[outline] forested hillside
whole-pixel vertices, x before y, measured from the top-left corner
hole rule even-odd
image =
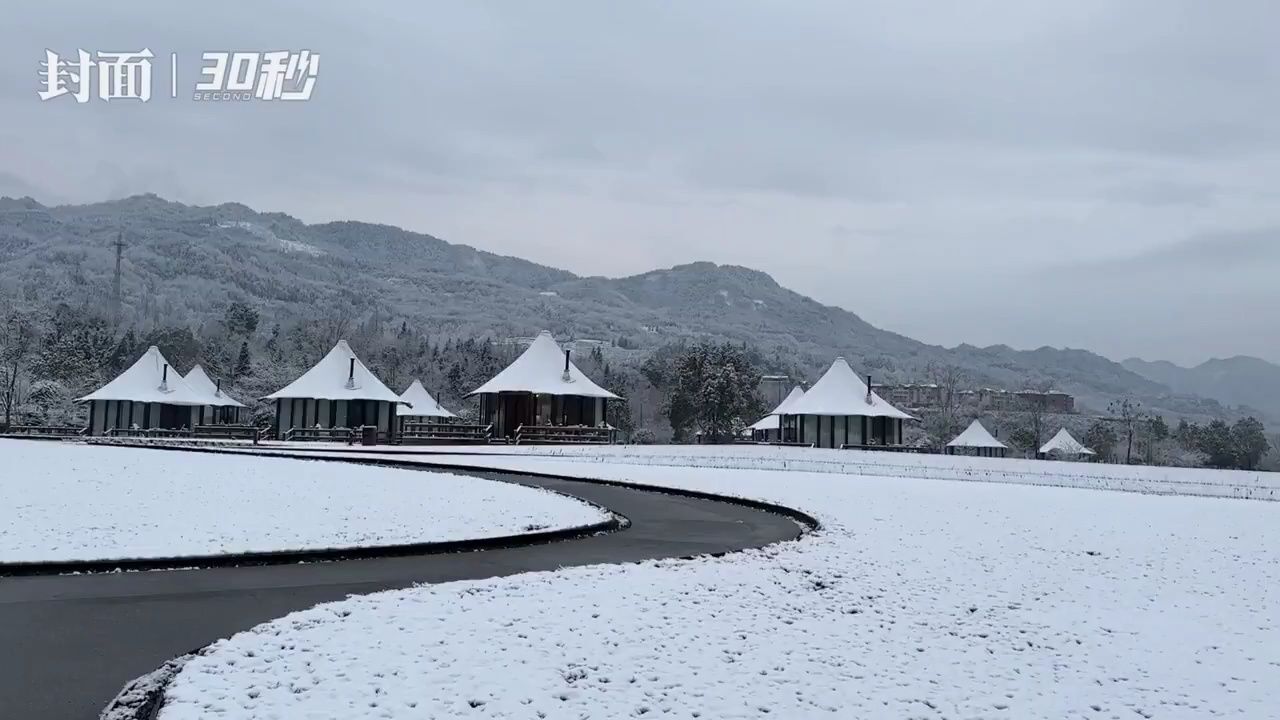
[[[387,226],[348,222],[308,225],[284,214],[258,212],[237,203],[197,208],[146,195],[92,205],[47,207],[30,199],[0,199],[0,301],[5,317],[21,316],[39,340],[40,360],[32,392],[72,397],[113,373],[150,343],[159,344],[182,369],[197,359],[235,381],[244,394],[266,394],[314,360],[343,335],[397,389],[417,375],[454,404],[515,351],[510,341],[546,329],[610,368],[611,380],[640,397],[659,395],[638,370],[658,350],[701,338],[726,340],[752,347],[765,371],[813,379],[837,355],[845,355],[859,372],[883,382],[919,380],[929,365],[959,366],[970,385],[1013,388],[1046,384],[1076,395],[1082,409],[1101,411],[1115,398],[1136,397],[1150,410],[1201,419],[1238,414],[1213,400],[1174,390],[1090,352],[1047,348],[1020,352],[1003,346],[940,348],[874,327],[851,312],[819,303],[778,285],[768,274],[740,267],[695,263],[618,279],[586,277]],[[117,238],[123,243],[119,307],[114,302],[113,281]]]

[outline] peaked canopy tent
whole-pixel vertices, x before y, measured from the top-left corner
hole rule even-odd
[[[493,425],[495,437],[514,437],[519,426],[568,426],[607,427],[606,400],[621,398],[595,384],[570,360],[569,352],[561,350],[549,331],[542,331],[522,354],[496,376],[469,394],[480,398],[480,417],[482,422]]]
[[[946,445],[945,450],[946,454],[966,454],[984,457],[1005,457],[1009,447],[998,440],[982,425],[980,421],[975,419],[969,426]]]
[[[75,400],[89,405],[88,434],[100,436],[112,430],[145,429],[189,429],[195,426],[199,417],[199,409],[209,400],[204,394],[192,388],[170,364],[157,347],[151,346],[136,362],[114,379],[94,392]]]
[[[425,388],[419,379],[415,379],[411,384],[399,397],[402,404],[397,407],[398,429],[402,429],[405,421],[440,421],[454,419],[456,415],[442,406]]]
[[[801,397],[785,409],[782,415],[784,424],[796,423],[796,442],[811,443],[817,447],[836,448],[847,446],[902,446],[902,421],[915,418],[885,401],[872,391],[854,372],[843,357],[838,357],[820,379]]]
[[[283,437],[287,430],[297,428],[359,428],[365,426],[376,426],[380,437],[389,438],[393,431],[394,408],[401,403],[400,397],[381,382],[352,351],[346,340],[340,340],[333,349],[310,369],[286,387],[263,398],[276,401],[276,437]]]
[[[1095,453],[1077,440],[1065,428],[1061,428],[1054,436],[1039,449],[1038,454],[1043,457],[1079,459],[1095,455]]]
[[[198,425],[224,424],[240,424],[246,420],[245,415],[246,406],[221,390],[221,383],[213,381],[200,364],[196,364],[183,379],[195,391],[204,395],[208,401],[198,409]]]
[[[771,413],[749,427],[753,440],[764,442],[793,442],[797,431],[794,422],[789,426],[784,425],[785,410],[806,394],[800,386],[795,386]]]

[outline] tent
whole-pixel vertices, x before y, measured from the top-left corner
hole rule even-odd
[[[1066,457],[1077,458],[1096,455],[1095,453],[1074,438],[1065,428],[1061,428],[1054,436],[1039,449],[1039,454],[1046,457]]]
[[[207,401],[199,410],[198,424],[238,424],[242,422],[246,406],[221,390],[220,384],[212,380],[200,364],[196,364],[184,377],[187,384],[194,390],[206,396]]]
[[[589,379],[571,360],[569,352],[562,350],[548,331],[542,331],[522,354],[494,377],[469,394],[480,398],[480,422],[493,425],[495,437],[512,437],[520,425],[539,426],[578,426],[607,427],[606,400],[620,398]]]
[[[1004,457],[1008,450],[1008,446],[998,440],[983,426],[979,420],[975,419],[968,427],[947,444],[945,450],[947,454],[971,454],[987,457]]]
[[[339,340],[332,350],[301,376],[282,389],[265,397],[276,402],[276,437],[283,437],[286,431],[293,428],[356,428],[364,426],[376,426],[380,435],[389,436],[393,429],[394,408],[401,403],[400,396],[389,389],[370,371],[352,350],[346,340]]]
[[[837,448],[844,446],[885,445],[902,445],[902,421],[914,417],[895,407],[874,393],[856,374],[843,357],[838,357],[820,379],[806,392],[784,411],[783,419],[793,418],[797,425],[797,442],[813,444],[818,447]]]
[[[104,435],[110,430],[143,429],[190,429],[198,422],[200,406],[205,405],[208,399],[204,393],[192,388],[171,365],[156,346],[150,346],[137,361],[114,379],[97,390],[76,400],[76,403],[89,403],[89,435]]]

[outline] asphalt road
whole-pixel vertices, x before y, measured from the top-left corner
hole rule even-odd
[[[592,501],[632,520],[630,528],[613,533],[537,546],[451,554],[307,564],[89,575],[0,578],[0,720],[87,720],[95,717],[125,683],[180,655],[264,621],[322,602],[416,583],[492,577],[576,565],[627,562],[739,550],[798,537],[801,527],[788,517],[729,503],[584,482],[476,472],[470,474],[554,489]]]

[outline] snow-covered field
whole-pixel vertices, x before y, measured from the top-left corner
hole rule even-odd
[[[453,583],[358,597],[286,616],[218,643],[186,666],[171,686],[161,719],[290,717],[357,718],[1054,718],[1280,718],[1280,506],[1273,503],[891,477],[841,477],[806,471],[662,467],[548,458],[468,456],[459,461],[697,489],[779,502],[813,513],[825,528],[799,541],[718,558],[568,569],[494,580]]]
[[[294,460],[89,446],[68,443],[0,440],[0,461],[5,469],[0,486],[0,563],[200,556],[265,551],[360,547],[469,539],[593,524],[607,518],[599,509],[560,495],[521,486],[447,474]]]

